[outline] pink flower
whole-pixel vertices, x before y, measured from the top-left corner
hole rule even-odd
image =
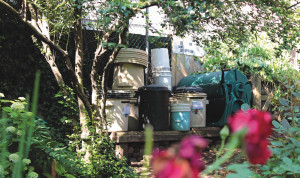
[[[190,136],[188,136],[184,138],[181,142],[181,144],[179,152],[180,157],[187,159],[190,163],[196,178],[199,173],[200,172],[205,169],[205,165],[204,164],[201,160],[202,154],[202,150],[207,147],[208,143],[206,140],[198,136],[194,135]]]
[[[272,132],[272,126],[271,122],[272,120],[271,116],[268,112],[260,111],[253,109],[247,112],[239,111],[229,118],[228,121],[229,126],[232,132],[236,132],[240,130],[245,127],[248,129],[245,138],[244,143],[245,141],[246,152],[250,163],[255,164],[265,164],[268,159],[272,154],[268,148],[268,138]]]
[[[175,178],[180,178],[184,177],[189,178],[194,178],[198,177],[198,175],[205,167],[204,163],[201,160],[201,155],[202,157],[201,150],[203,149],[208,145],[207,141],[202,138],[198,136],[188,136],[182,140],[179,150],[177,149],[171,148],[168,150],[158,151],[160,150],[154,150],[152,159],[151,166],[153,170],[153,174],[158,178],[168,178],[166,177]]]

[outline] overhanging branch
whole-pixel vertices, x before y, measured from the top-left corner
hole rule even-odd
[[[50,46],[50,48],[58,52],[62,55],[64,59],[64,63],[68,70],[67,70],[69,74],[75,92],[83,102],[86,109],[91,120],[93,118],[91,105],[90,104],[87,97],[83,91],[82,84],[81,86],[75,74],[75,72],[70,59],[68,53],[59,46],[52,41],[40,32],[30,23],[24,20],[19,14],[16,10],[7,3],[2,0],[0,0],[0,7],[2,7],[5,9],[14,16],[19,23],[24,24],[25,28],[33,35],[39,40],[45,43]]]
[[[68,53],[61,48],[56,44],[44,35],[37,30],[32,24],[24,20],[19,14],[16,10],[7,3],[2,0],[0,0],[0,6],[4,8],[10,12],[15,17],[17,21],[25,25],[25,28],[31,32],[37,39],[42,41],[49,45],[50,47],[59,52],[65,57],[68,56]]]

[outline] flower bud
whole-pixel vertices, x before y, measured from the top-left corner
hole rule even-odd
[[[226,139],[229,135],[230,134],[229,129],[227,125],[226,125],[221,129],[220,134],[222,140]]]

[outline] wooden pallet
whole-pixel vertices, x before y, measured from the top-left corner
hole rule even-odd
[[[221,128],[217,127],[205,127],[203,128],[192,128],[191,131],[154,131],[153,134],[153,142],[170,141],[179,141],[184,137],[188,135],[198,135],[207,138],[215,137],[219,137],[219,133]],[[116,147],[116,154],[120,156],[120,157],[125,156],[127,157],[128,148],[128,144],[131,143],[143,143],[145,140],[145,132],[143,131],[130,131],[126,132],[113,132],[110,134],[110,138],[117,144]]]

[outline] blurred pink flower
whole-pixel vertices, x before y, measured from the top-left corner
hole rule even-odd
[[[257,109],[253,109],[246,112],[242,111],[239,111],[229,118],[228,121],[229,126],[232,132],[236,132],[240,130],[245,127],[248,129],[245,138],[244,143],[245,141],[246,152],[250,163],[255,164],[265,164],[268,159],[272,154],[268,148],[269,141],[268,143],[268,138],[272,133],[272,126],[271,122],[272,120],[271,115],[267,112],[261,111],[255,110]]]
[[[200,172],[205,169],[205,165],[204,164],[201,160],[202,154],[202,150],[208,146],[208,142],[204,139],[198,136],[194,135],[190,136],[188,136],[184,138],[181,142],[179,153],[180,157],[184,158],[188,160],[189,160],[191,166],[193,170],[194,174],[198,175],[199,173]]]
[[[173,149],[165,150],[161,151],[157,150],[154,150],[152,159],[151,166],[153,170],[153,174],[158,178],[168,178],[166,177],[175,178],[183,178],[181,177],[190,178],[196,178],[199,174],[205,167],[204,163],[201,160],[202,153],[201,152],[208,144],[206,140],[198,136],[192,135],[194,136],[188,136],[182,140],[180,146],[179,150]]]

